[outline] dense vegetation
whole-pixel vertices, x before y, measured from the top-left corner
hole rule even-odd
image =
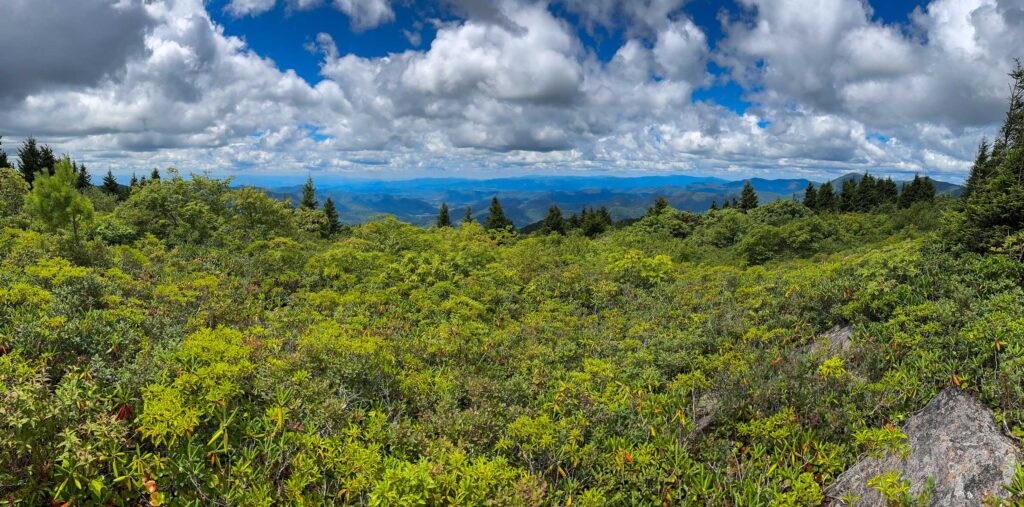
[[[944,386],[955,384],[979,394],[1009,435],[1024,439],[1024,206],[1024,120],[1019,99],[1012,106],[998,151],[985,148],[965,199],[935,198],[925,188],[905,198],[874,178],[859,187],[879,189],[848,211],[832,206],[786,200],[760,206],[752,191],[728,208],[693,215],[659,202],[636,223],[588,234],[579,217],[572,227],[554,208],[537,234],[515,233],[493,201],[488,229],[470,219],[454,224],[445,208],[434,228],[420,228],[385,218],[345,228],[309,187],[298,207],[222,180],[155,173],[131,186],[78,184],[86,170],[64,157],[34,172],[30,181],[13,168],[0,171],[0,469],[0,504],[211,505],[323,504],[428,505],[818,505],[824,488],[862,453],[899,449],[899,424]],[[856,332],[852,350],[844,356],[809,344],[831,326],[848,324]],[[878,484],[895,503],[903,501],[898,477]]]

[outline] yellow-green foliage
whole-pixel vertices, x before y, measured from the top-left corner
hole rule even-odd
[[[1024,437],[1024,315],[1021,264],[1009,255],[948,252],[933,232],[945,202],[886,214],[817,214],[788,201],[751,211],[723,210],[700,215],[669,210],[591,238],[581,235],[520,236],[486,231],[476,223],[425,230],[385,217],[325,240],[309,210],[299,213],[253,189],[231,190],[225,181],[173,175],[143,186],[82,230],[79,245],[58,241],[61,232],[9,226],[0,237],[0,504],[151,505],[818,505],[825,487],[863,452],[904,452],[900,423],[941,388],[954,382],[979,393],[1009,430]],[[855,326],[852,349],[840,357],[806,353],[809,341],[837,323]],[[904,496],[898,478],[881,476],[875,484],[895,500]]]

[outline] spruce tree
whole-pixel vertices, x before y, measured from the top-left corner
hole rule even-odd
[[[486,220],[485,228],[488,230],[500,230],[513,229],[514,227],[513,223],[505,216],[503,209],[497,197],[493,197],[490,205],[488,218]]]
[[[130,190],[134,190],[135,188],[139,186],[139,180],[134,172],[133,171],[129,184]]]
[[[717,200],[713,199],[710,205],[709,210],[710,211],[715,211],[719,209],[717,204]]]
[[[119,198],[121,197],[121,186],[117,183],[116,179],[113,175],[111,170],[108,169],[108,173],[104,176],[101,188],[104,192]]]
[[[549,208],[548,212],[541,225],[540,230],[542,234],[550,234],[554,233],[561,234],[565,234],[566,230],[566,224],[561,209],[556,205],[552,204]]]
[[[450,227],[452,225],[448,207],[446,203],[442,203],[438,215],[436,219],[436,225],[438,228],[445,227]]]
[[[472,212],[472,208],[469,206],[467,206],[464,216],[463,221],[463,223],[468,223],[473,221]]]
[[[312,177],[308,176],[306,181],[302,189],[302,193],[300,203],[300,208],[311,209],[318,209],[319,204],[315,196],[315,188]]]
[[[0,169],[5,168],[13,168],[10,164],[7,153],[2,149],[2,136],[0,136]]]
[[[333,201],[329,196],[325,201],[323,211],[326,219],[327,233],[328,236],[332,236],[336,234],[341,230],[341,226],[339,214]]]
[[[755,209],[758,205],[758,198],[754,189],[749,180],[746,180],[741,191],[741,198],[739,204],[739,208],[745,212]]]
[[[844,212],[851,212],[856,210],[857,202],[857,183],[852,179],[843,180],[841,193],[839,197],[839,209]]]
[[[817,210],[830,211],[835,209],[837,205],[836,196],[831,182],[825,182],[819,187],[816,199]]]
[[[988,175],[989,147],[987,139],[983,137],[978,149],[976,158],[971,168],[962,197],[967,198],[979,188],[983,185]]]
[[[813,183],[809,182],[805,190],[803,201],[804,206],[810,209],[817,209],[817,192]]]
[[[51,166],[46,165],[47,161],[47,155],[38,144],[35,138],[30,136],[26,139],[18,150],[19,162],[18,169],[25,181],[31,185],[36,175],[40,172],[44,170],[48,171]],[[48,156],[52,156],[52,151],[50,151]]]
[[[154,182],[157,182],[161,180],[161,176],[159,170],[156,168],[154,168],[151,173],[150,180]]]
[[[656,199],[652,207],[647,210],[646,216],[653,216],[661,214],[664,211],[669,208],[669,204],[667,200],[663,197],[659,196]]]
[[[91,177],[84,163],[76,166],[76,181],[75,185],[78,190],[83,190],[90,186],[91,186]]]

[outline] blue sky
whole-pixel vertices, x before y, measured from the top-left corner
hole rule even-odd
[[[533,174],[638,175],[680,173],[737,179],[753,176],[827,178],[853,171],[903,176],[919,172],[955,182],[964,179],[980,137],[993,135],[1005,109],[1006,75],[1024,45],[1024,6],[1017,0],[748,0],[194,0],[12,0],[0,22],[0,67],[16,79],[0,80],[0,132],[8,148],[31,135],[97,168],[123,176],[157,167],[253,178],[316,175],[345,178],[494,177]]]

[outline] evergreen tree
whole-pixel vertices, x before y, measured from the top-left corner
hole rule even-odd
[[[739,203],[739,208],[745,212],[754,209],[758,206],[758,198],[754,189],[749,180],[746,180],[741,191],[741,197]]]
[[[436,219],[436,226],[440,228],[443,227],[451,227],[452,225],[448,206],[446,203],[442,203],[438,215]]]
[[[472,212],[471,206],[467,206],[464,216],[463,221],[463,223],[468,223],[472,221],[473,221]]]
[[[975,161],[971,168],[962,197],[968,197],[983,185],[988,176],[989,148],[987,139],[983,137],[978,149]]]
[[[154,168],[151,173],[150,180],[154,182],[157,182],[161,180],[161,176],[159,170],[156,168]]]
[[[91,201],[79,193],[74,187],[76,178],[72,165],[68,159],[64,159],[55,165],[54,174],[38,173],[33,189],[25,201],[25,209],[32,216],[44,223],[48,229],[55,230],[69,227],[74,241],[78,245],[80,231],[93,217],[94,212]]]
[[[24,142],[18,151],[20,161],[18,169],[24,179],[31,185],[37,174],[41,172],[46,172],[46,174],[53,174],[53,169],[56,164],[56,160],[50,147],[45,145],[39,146],[34,137],[29,137]]]
[[[810,209],[817,209],[817,192],[813,183],[809,182],[805,190],[803,201],[804,206]]]
[[[332,236],[336,234],[341,230],[341,226],[339,214],[333,201],[329,196],[325,201],[323,211],[326,219],[327,233],[328,236]]]
[[[104,176],[103,181],[101,188],[104,192],[114,196],[121,197],[121,187],[117,182],[111,171],[108,169],[108,173]]]
[[[491,203],[489,210],[489,214],[486,220],[485,228],[488,230],[500,230],[513,229],[514,227],[513,223],[505,216],[503,209],[497,197],[493,197]]]
[[[667,200],[663,197],[659,196],[656,199],[652,207],[647,210],[646,216],[652,216],[661,214],[665,210],[669,208],[669,204]]]
[[[300,208],[311,209],[318,209],[319,204],[315,196],[315,188],[312,177],[308,176],[306,181],[302,189],[302,193],[300,203]]]
[[[77,165],[76,172],[76,181],[75,185],[78,190],[83,190],[90,186],[91,186],[91,177],[84,163],[80,165]]]
[[[853,210],[864,212],[874,209],[880,201],[877,190],[876,178],[865,171],[858,184],[856,192],[854,194]]]
[[[834,210],[837,206],[837,199],[831,182],[825,182],[819,187],[816,199],[817,210],[828,211]]]
[[[9,161],[7,153],[2,149],[2,136],[0,136],[0,169],[5,168],[12,168]]]
[[[709,210],[710,211],[715,211],[719,209],[717,204],[717,200],[713,199],[710,205]]]
[[[579,227],[585,236],[594,237],[606,231],[612,224],[612,220],[607,208],[603,207],[595,210],[591,207],[584,207],[580,214],[579,223]]]
[[[541,225],[540,230],[542,234],[550,234],[554,233],[561,234],[565,234],[566,230],[566,224],[561,209],[556,205],[552,204],[549,208],[548,212]]]
[[[729,209],[731,208],[731,204],[729,198],[727,197],[723,200],[723,204],[722,209]]]
[[[731,204],[732,208],[737,209],[739,209],[739,202],[738,198],[734,196],[731,201]]]
[[[139,186],[139,180],[134,172],[133,172],[132,176],[130,180],[129,185],[130,189],[133,190],[137,187]]]
[[[896,184],[890,176],[884,180],[880,180],[876,183],[880,200],[880,204],[894,204],[897,202],[899,191]]]
[[[839,197],[839,209],[844,212],[851,212],[856,210],[857,202],[857,183],[852,178],[843,181],[841,193]]]

